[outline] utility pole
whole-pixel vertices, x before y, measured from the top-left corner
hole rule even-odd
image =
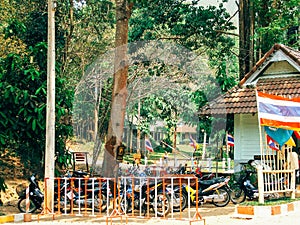
[[[47,100],[46,123],[46,138],[45,161],[45,176],[47,184],[45,199],[45,213],[53,210],[54,197],[53,193],[54,187],[54,182],[55,156],[55,95],[55,17],[56,2],[53,0],[48,0],[48,41],[47,64]]]

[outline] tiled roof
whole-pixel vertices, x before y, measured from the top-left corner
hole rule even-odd
[[[274,51],[280,49],[291,58],[298,64],[300,65],[300,52],[283,45],[276,44],[262,59],[258,61],[251,71],[245,75],[244,79],[236,86],[223,95],[219,97],[202,108],[200,112],[201,115],[220,114],[236,114],[255,113],[257,112],[255,87],[259,91],[271,94],[278,95],[290,98],[300,97],[300,75],[296,76],[283,77],[263,78],[259,78],[256,84],[256,87],[252,86],[243,86],[245,82],[262,64]]]
[[[275,44],[261,59],[257,62],[250,72],[246,74],[244,78],[241,80],[240,85],[244,84],[247,79],[265,62],[267,58],[268,58],[276,51],[280,49],[281,50],[288,56],[292,59],[299,65],[300,65],[300,52],[293,49],[287,46],[280,44]]]

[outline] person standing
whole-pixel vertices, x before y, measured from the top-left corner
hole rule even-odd
[[[297,152],[293,151],[289,153],[288,154],[288,161],[290,169],[295,170],[295,180],[296,182],[294,183],[298,183],[297,180],[298,182],[299,173],[298,175],[299,167],[299,161]]]

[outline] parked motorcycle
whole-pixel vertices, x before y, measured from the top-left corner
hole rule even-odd
[[[26,189],[24,190],[18,191],[17,189],[18,196],[19,194],[19,199],[17,205],[20,212],[25,213],[32,213],[34,212],[38,209],[42,209],[42,205],[44,200],[44,196],[40,189],[37,178],[35,174],[34,174],[28,179],[30,183],[29,186],[29,204],[28,211],[26,211]]]
[[[243,170],[240,174],[240,178],[236,181],[230,186],[231,192],[230,196],[231,200],[234,204],[238,204],[243,202],[247,199],[252,200],[258,198],[259,195],[258,190],[251,182],[251,178],[252,174],[254,174],[257,172],[253,169],[249,169],[243,168]],[[265,193],[264,196],[266,198],[279,198],[279,194],[277,193]],[[273,182],[279,182],[281,186],[282,185],[285,186],[285,181],[284,176],[277,181],[276,177],[275,179],[274,177]],[[253,167],[253,161],[252,162],[251,160],[247,163]]]
[[[100,211],[98,210],[104,211],[105,209],[101,208],[105,205],[103,201],[107,198],[100,191],[99,183],[96,179],[90,178],[83,178],[77,174],[76,176],[68,174],[60,180],[60,186],[58,189],[57,181],[55,187],[55,208],[58,209],[59,207],[62,212],[70,212],[77,206],[80,208],[92,208],[96,212]],[[82,175],[85,173],[81,174]]]
[[[187,195],[183,194],[185,191],[185,186],[182,185],[181,188],[179,185],[175,185],[172,187],[171,185],[167,185],[166,188],[166,193],[169,195],[170,199],[171,208],[173,211],[174,212],[179,212],[184,210],[187,206],[188,201],[187,199]]]
[[[184,184],[185,188],[185,192],[181,193],[186,196],[187,200],[189,196],[192,205],[196,205],[197,203],[197,197],[198,199],[198,204],[202,204],[207,202],[212,204],[218,207],[223,207],[227,205],[230,201],[230,193],[229,189],[228,184],[230,177],[220,177],[216,178],[213,178],[209,180],[198,180],[198,191],[197,193],[196,187],[192,187]]]
[[[171,211],[170,196],[167,192],[167,190],[163,190],[163,181],[147,180],[148,181],[140,184],[132,186],[132,185],[129,181],[127,184],[123,184],[123,190],[118,197],[120,197],[119,201],[120,207],[124,212],[129,213],[134,209],[139,210],[146,215],[148,208],[152,210],[154,214],[160,217],[164,217],[168,215]],[[134,186],[134,191],[133,189]]]

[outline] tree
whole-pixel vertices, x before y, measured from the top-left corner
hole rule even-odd
[[[219,9],[215,7],[210,7],[206,9],[197,5],[197,1],[188,4],[181,1],[164,1],[162,5],[159,0],[148,2],[149,1],[134,2],[124,1],[116,1],[116,42],[115,68],[110,121],[108,133],[108,141],[106,145],[105,160],[103,166],[104,171],[113,171],[113,169],[107,167],[106,162],[113,166],[114,156],[114,146],[120,145],[124,124],[127,91],[126,86],[128,69],[126,49],[128,38],[128,22],[132,29],[129,34],[130,40],[133,41],[167,39],[171,40],[192,50],[201,51],[206,48],[217,48],[221,49],[218,54],[209,56],[220,58],[228,53],[228,49],[233,46],[233,42],[221,33],[227,30],[233,28],[232,23],[228,21],[229,15],[225,13],[222,3]],[[154,32],[159,30],[162,35],[158,35]],[[135,16],[129,21],[131,13]],[[121,69],[118,69],[121,61],[122,63]],[[108,156],[111,158],[109,161]]]
[[[299,29],[300,14],[299,1],[297,0],[288,1],[280,0],[271,1],[265,0],[239,0],[240,23],[239,27],[240,33],[240,52],[239,56],[240,66],[240,80],[246,75],[254,65],[254,62],[258,61],[275,43],[285,44],[296,49],[299,48],[299,37],[297,33]]]
[[[254,10],[253,1],[251,0],[239,0],[239,70],[239,80],[243,80],[242,79],[246,73],[248,73],[253,66],[254,64],[254,38],[253,40],[254,32]]]
[[[11,15],[4,20],[2,26],[4,35],[2,40],[8,43],[13,43],[17,40],[20,44],[18,48],[6,48],[1,52],[0,67],[0,82],[1,102],[0,112],[1,122],[1,134],[0,132],[1,151],[8,148],[10,154],[20,157],[25,166],[24,175],[26,175],[27,169],[34,170],[42,173],[44,164],[45,130],[46,86],[46,68],[47,62],[46,58],[47,46],[45,42],[46,38],[46,14],[42,13],[46,6],[41,2],[35,2],[26,13],[23,11],[15,11],[15,14]],[[56,152],[65,153],[65,149],[66,141],[72,133],[70,121],[71,105],[73,92],[66,90],[65,81],[58,77],[56,81],[57,85],[56,119]],[[21,2],[18,1],[11,1],[12,8]],[[23,9],[26,9],[26,3],[19,6]]]
[[[117,146],[121,145],[122,141],[122,137],[124,126],[125,115],[126,109],[127,87],[128,67],[127,52],[128,36],[128,22],[130,18],[133,3],[130,3],[126,0],[116,0],[116,24],[115,47],[114,73],[113,80],[113,86],[111,108],[110,117],[107,136],[107,142],[105,146],[106,151],[105,151],[102,170],[103,175],[107,177],[111,177],[117,170],[116,169],[117,164],[115,158],[116,145]]]

